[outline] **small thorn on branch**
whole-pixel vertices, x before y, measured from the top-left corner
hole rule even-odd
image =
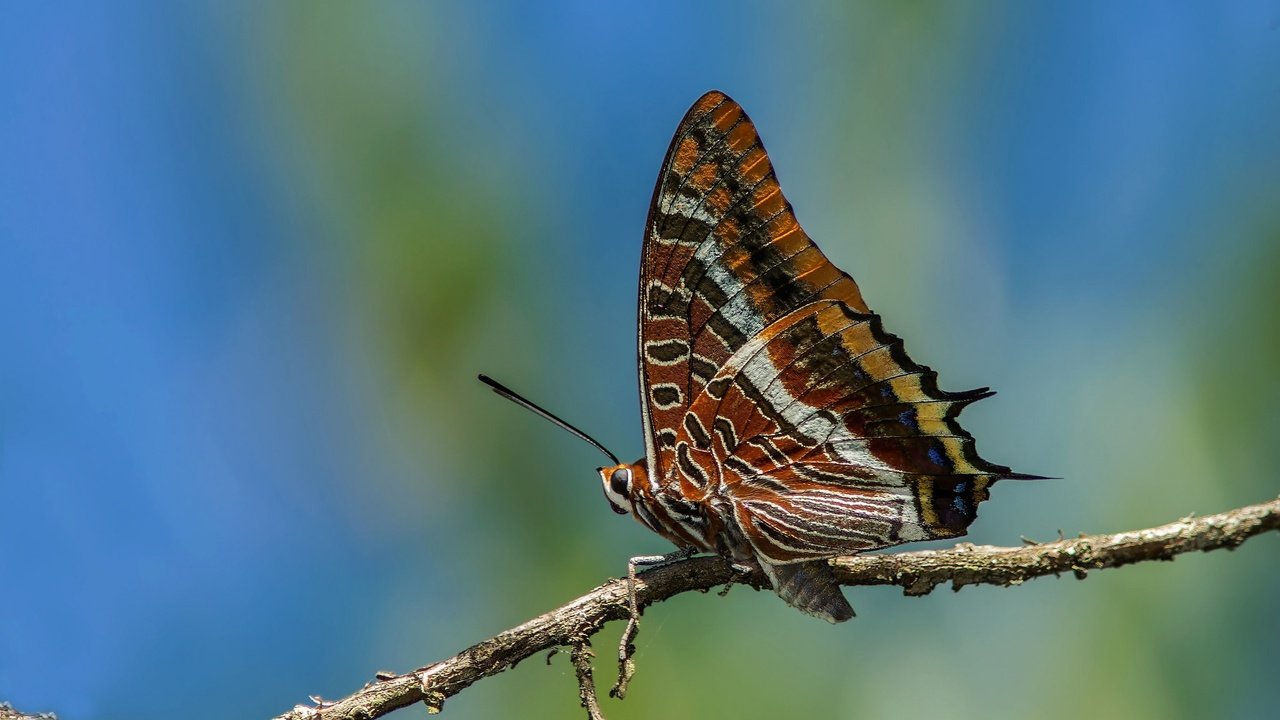
[[[428,714],[438,714],[442,711],[446,697],[442,692],[432,690],[425,693],[422,701],[426,708]]]

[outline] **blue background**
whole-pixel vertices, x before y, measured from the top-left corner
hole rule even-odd
[[[568,417],[628,459],[642,453],[633,356],[635,284],[643,219],[665,145],[688,104],[711,87],[730,92],[755,119],[802,224],[949,390],[991,385],[1001,393],[965,413],[985,457],[1062,481],[1000,484],[968,539],[997,544],[1142,527],[1268,499],[1280,492],[1273,452],[1280,421],[1280,7],[1275,3],[722,3],[354,4],[296,3],[6,5],[0,30],[0,700],[70,718],[269,717],[315,694],[339,698],[384,669],[413,669],[553,607],[624,571],[626,557],[669,549],[635,522],[609,513],[592,470],[601,461],[590,448],[493,396],[472,378],[483,369]],[[647,612],[630,698],[604,703],[610,717],[796,716],[1260,717],[1275,709],[1280,596],[1275,534],[1230,552],[1068,578],[907,599],[893,589],[850,589],[858,619],[834,628],[790,610],[769,593],[682,596]],[[448,702],[450,717],[572,716],[579,712],[573,673],[565,656],[531,661]],[[597,636],[602,685],[619,627]]]

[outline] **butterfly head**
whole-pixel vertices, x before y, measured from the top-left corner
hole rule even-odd
[[[605,496],[614,512],[620,514],[628,514],[632,512],[632,493],[636,483],[640,481],[644,475],[643,460],[634,464],[621,464],[613,466],[598,468],[602,483]]]

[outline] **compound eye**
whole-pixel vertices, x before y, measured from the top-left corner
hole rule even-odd
[[[610,486],[612,491],[619,496],[625,497],[629,497],[630,474],[630,470],[626,468],[619,468],[612,473],[610,479]]]

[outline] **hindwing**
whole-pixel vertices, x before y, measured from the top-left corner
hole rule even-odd
[[[686,414],[712,420],[713,432],[704,437],[688,432],[677,433],[676,446],[709,453],[721,471],[722,492],[733,501],[737,522],[758,553],[778,564],[890,546],[902,542],[963,535],[991,483],[1000,478],[1024,477],[978,457],[972,436],[955,421],[964,406],[991,393],[984,389],[952,394],[938,389],[934,371],[909,359],[900,339],[884,330],[877,314],[856,311],[837,299],[811,302],[776,321],[737,351],[691,404]]]

